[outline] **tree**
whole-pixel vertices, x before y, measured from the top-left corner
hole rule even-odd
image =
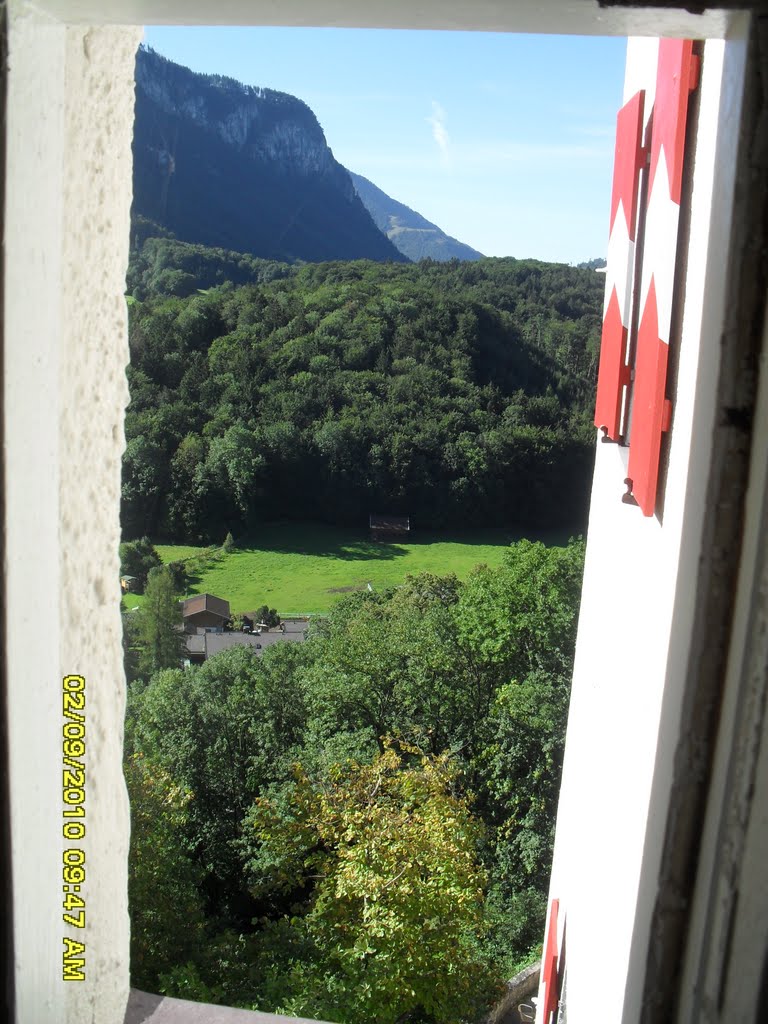
[[[158,991],[160,976],[186,960],[193,960],[199,953],[203,938],[203,907],[197,888],[200,872],[186,854],[183,831],[190,794],[174,784],[166,773],[148,763],[140,753],[126,758],[124,770],[131,806],[131,837],[128,884],[131,925],[131,984],[147,991]]]
[[[167,564],[167,568],[170,574],[174,591],[176,593],[183,593],[187,585],[188,579],[187,567],[184,560],[175,560]]]
[[[322,639],[322,649],[305,676],[314,729],[332,744],[336,735],[354,733],[374,751],[385,734],[407,737],[435,754],[445,749],[462,750],[464,757],[471,757],[479,728],[487,716],[499,680],[483,661],[457,642],[457,601],[462,587],[455,578],[424,574],[409,578],[404,586],[387,592],[354,594],[337,605],[329,615]]]
[[[281,620],[276,609],[270,609],[266,604],[259,607],[254,614],[256,622],[260,622],[270,628],[280,625]]]
[[[237,512],[246,519],[252,510],[257,507],[258,487],[265,460],[255,448],[255,440],[253,432],[238,424],[229,427],[223,435],[214,438],[210,443],[205,469],[208,478],[225,493],[229,496]]]
[[[167,453],[156,439],[141,433],[126,422],[127,441],[123,461],[121,500],[121,521],[124,535],[135,537],[149,531],[153,533],[157,520],[157,510],[163,494],[168,488]]]
[[[193,794],[187,810],[185,830],[188,849],[203,870],[201,885],[206,895],[209,917],[219,927],[233,926],[246,931],[258,911],[247,891],[239,845],[243,821],[253,802],[268,785],[287,781],[305,731],[306,713],[300,677],[306,644],[281,644],[265,650],[262,657],[254,657],[252,650],[239,647],[220,654],[197,667],[156,672],[143,689],[129,693],[126,743],[167,774],[174,784]]]
[[[495,668],[501,682],[524,678],[535,669],[571,676],[583,570],[584,542],[571,540],[567,547],[548,547],[539,542],[521,541],[509,548],[499,569],[477,566],[463,588],[456,609],[456,627],[459,641],[468,653],[479,659],[490,669]]]
[[[476,810],[488,827],[487,861],[492,878],[488,904],[490,931],[489,950],[512,966],[538,942],[543,931],[547,888],[553,850],[555,817],[562,762],[585,545],[577,540],[564,548],[550,548],[524,541],[512,546],[499,569],[477,568],[464,587],[456,605],[458,638],[467,661],[481,666],[482,676],[493,681],[492,700],[480,725],[465,774],[476,795]]]
[[[126,575],[135,577],[137,581],[137,592],[142,592],[146,584],[148,575],[151,569],[158,567],[163,564],[149,538],[145,536],[137,540],[121,543],[119,550],[121,576]]]
[[[136,614],[132,612],[122,612],[122,634],[123,662],[126,679],[130,684],[140,677],[141,673],[140,667],[141,649],[138,634],[139,623]]]
[[[167,566],[151,569],[147,580],[144,603],[136,613],[136,639],[141,651],[139,663],[144,678],[161,669],[178,667],[183,654],[182,615],[180,603],[174,589],[173,575]]]
[[[426,757],[412,747],[405,758],[389,746],[369,764],[337,766],[326,781],[314,781],[298,768],[288,804],[264,798],[258,800],[251,819],[262,848],[250,865],[256,892],[279,885],[301,898],[301,911],[273,926],[272,994],[282,1012],[369,1024],[393,1024],[405,1020],[452,1024],[471,1018],[492,998],[494,985],[479,955],[485,877],[476,857],[480,828],[469,812],[467,800],[455,795],[456,769],[448,757]],[[304,962],[291,964],[291,947],[305,949]]]
[[[498,957],[511,964],[541,941],[554,845],[555,824],[570,690],[570,677],[547,674],[538,668],[521,681],[513,681],[499,688],[487,721],[488,742],[469,765],[468,774],[476,784],[478,809],[487,825],[493,878],[488,907],[490,928],[489,944]]]

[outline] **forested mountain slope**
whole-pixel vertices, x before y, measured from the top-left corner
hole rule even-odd
[[[446,261],[452,259],[469,260],[483,259],[483,254],[450,236],[420,214],[389,196],[366,178],[350,171],[350,176],[357,192],[377,225],[403,254],[413,261],[430,258],[440,261]]]
[[[183,240],[289,262],[363,258],[402,261],[406,259],[375,226],[353,187],[348,173],[334,158],[316,118],[307,105],[292,96],[271,90],[244,86],[229,78],[196,74],[142,47],[136,61],[136,115],[134,139],[134,218],[141,217],[157,226],[154,234],[170,233]]]
[[[416,526],[558,525],[577,530],[585,521],[593,450],[591,419],[603,283],[601,274],[533,261],[487,259],[472,263],[402,265],[361,262],[282,267],[254,264],[257,283],[222,287],[186,297],[166,297],[146,267],[131,308],[131,402],[126,421],[123,522],[126,537],[149,535],[189,541],[240,532],[272,518],[308,519],[361,525],[371,511],[410,514]],[[184,288],[194,287],[194,252],[190,256]],[[207,284],[217,259],[208,254]]]
[[[155,236],[156,226],[138,217],[134,222],[134,241],[126,279],[128,296],[141,300],[163,296],[185,297],[222,285],[259,284],[289,276],[293,273],[291,266],[277,261],[257,258],[249,254],[184,242],[169,237]]]

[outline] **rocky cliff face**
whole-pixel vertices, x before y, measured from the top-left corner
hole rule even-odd
[[[272,259],[311,260],[367,258],[398,261],[404,258],[377,228],[359,198],[345,169],[335,160],[314,114],[303,102],[287,94],[246,86],[225,77],[198,75],[142,47],[136,58],[136,121],[134,141],[134,214],[151,220],[183,240],[245,252]]]

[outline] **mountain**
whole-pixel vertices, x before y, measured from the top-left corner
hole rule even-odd
[[[387,236],[403,255],[414,261],[429,257],[438,261],[445,261],[455,258],[462,260],[476,260],[484,258],[483,254],[447,235],[438,227],[413,210],[390,197],[367,179],[350,171],[350,176],[357,192],[376,224]]]
[[[405,257],[377,228],[354,188],[348,173],[334,158],[315,115],[306,104],[292,96],[271,90],[246,86],[226,77],[197,74],[142,46],[136,57],[136,107],[134,141],[134,225],[147,221],[159,227],[157,234],[171,233],[181,240],[287,262],[366,258],[379,261],[406,261]]]

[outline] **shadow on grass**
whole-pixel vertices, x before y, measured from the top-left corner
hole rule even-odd
[[[564,546],[575,531],[552,529],[535,530],[521,526],[517,527],[438,531],[417,531],[402,542],[374,542],[362,531],[318,524],[283,523],[279,524],[265,524],[263,528],[250,536],[237,539],[237,551],[253,553],[261,551],[285,554],[299,554],[344,561],[389,561],[408,554],[409,547],[439,543],[481,546],[507,546],[523,539],[542,542],[548,546]]]
[[[298,554],[343,561],[374,561],[393,560],[408,554],[408,549],[395,542],[374,542],[360,532],[337,527],[327,527],[314,524],[270,524],[253,536],[237,539],[237,551],[250,553],[261,552],[271,552],[283,554]]]
[[[570,537],[577,536],[580,531],[563,528],[542,528],[536,529],[522,525],[518,527],[513,525],[505,528],[492,527],[462,530],[430,531],[419,531],[407,541],[409,545],[425,545],[437,543],[450,544],[460,544],[464,546],[507,546],[525,540],[542,543],[546,546],[566,546]]]
[[[439,543],[450,545],[505,547],[523,539],[542,542],[548,546],[564,546],[575,531],[552,529],[533,530],[523,527],[495,528],[437,531],[417,531],[404,542],[371,541],[366,531],[313,523],[285,523],[269,523],[247,536],[237,537],[233,555],[267,553],[286,555],[300,555],[351,563],[394,561],[409,554],[413,548]],[[210,549],[186,560],[188,588],[194,589],[201,585],[205,575],[229,557],[219,549]]]

